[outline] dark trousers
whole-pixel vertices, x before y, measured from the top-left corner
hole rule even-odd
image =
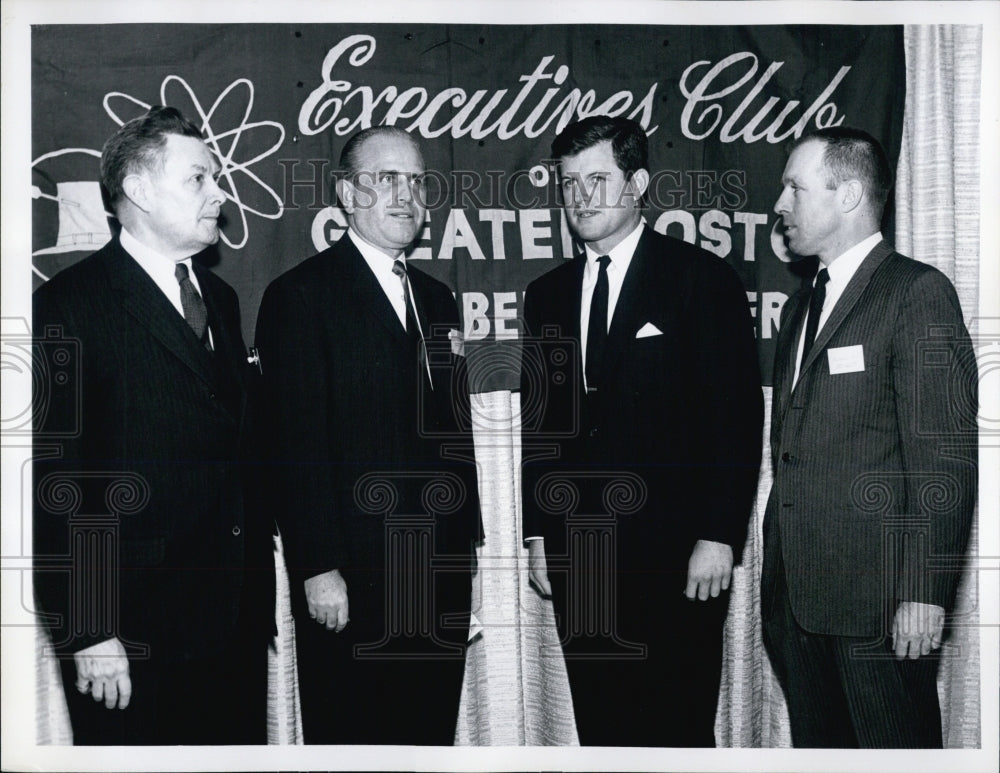
[[[225,651],[214,656],[173,664],[161,664],[153,660],[130,660],[132,698],[127,709],[107,709],[104,704],[95,702],[90,694],[81,694],[75,689],[76,669],[72,657],[61,661],[63,685],[67,700],[75,745],[258,745],[267,743],[267,642],[258,636],[251,643],[244,640],[234,641]]]
[[[350,605],[350,622],[340,634],[327,629],[302,613],[295,618],[296,643],[303,736],[306,744],[409,745],[452,746],[454,742],[465,662],[465,636],[468,630],[453,631],[446,642],[420,627],[396,626],[407,616],[385,616],[384,588],[379,573],[345,573]],[[468,609],[469,577],[464,573],[459,578],[466,599],[461,608]],[[433,615],[437,609],[432,603],[427,613]]]
[[[783,569],[777,579],[772,617],[763,623],[764,643],[786,698],[794,747],[806,748],[942,748],[942,732],[936,681],[939,659],[937,652],[915,660],[894,658],[889,639],[833,636],[808,633],[796,623],[788,598],[787,585]]]
[[[579,584],[567,596],[566,575],[550,572],[559,632],[568,675],[580,744],[590,746],[715,747],[714,729],[722,669],[722,633],[728,609],[729,593],[703,601],[689,601],[683,594],[684,583],[681,571],[667,581],[653,573],[637,572],[623,576],[616,601],[601,618],[613,622],[613,632],[578,623],[580,613],[594,602],[581,597]]]

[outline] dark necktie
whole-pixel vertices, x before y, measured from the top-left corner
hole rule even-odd
[[[425,369],[432,389],[433,383],[427,355],[427,351],[422,328],[416,313],[415,303],[404,261],[396,259],[392,268],[393,273],[399,277],[402,285],[406,312],[406,330],[409,337],[417,345],[419,365]]]
[[[204,301],[191,281],[187,266],[183,263],[176,263],[175,277],[179,283],[181,295],[181,301],[185,319],[198,340],[207,348],[211,350],[211,346],[208,335],[207,311]]]
[[[600,269],[596,285],[592,296],[588,328],[588,337],[586,349],[586,377],[588,392],[597,391],[600,381],[600,368],[607,339],[607,334],[609,294],[609,281],[607,275],[607,268],[611,261],[609,256],[605,255],[598,258]]]
[[[801,364],[805,363],[810,352],[818,330],[819,322],[823,309],[826,291],[825,287],[829,279],[828,271],[824,268],[819,271],[810,298],[810,303],[801,360]]]

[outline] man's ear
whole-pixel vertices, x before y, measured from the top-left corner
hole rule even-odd
[[[648,170],[644,169],[637,169],[632,175],[629,181],[631,187],[638,205],[642,198],[643,194],[647,191],[650,180],[650,176]]]
[[[845,214],[854,210],[861,205],[864,198],[864,189],[860,181],[853,179],[846,181],[839,186],[841,190],[840,202],[842,210]]]
[[[138,174],[130,174],[122,181],[122,188],[125,195],[132,204],[144,212],[148,212],[151,208],[149,200],[149,181],[144,175]]]
[[[353,184],[346,179],[343,178],[336,181],[336,193],[341,206],[347,214],[353,214],[355,207],[355,188]]]

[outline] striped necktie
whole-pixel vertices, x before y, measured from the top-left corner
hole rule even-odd
[[[433,380],[428,360],[426,342],[424,336],[423,326],[421,325],[405,264],[402,260],[398,259],[393,262],[392,272],[399,277],[402,285],[406,310],[406,330],[411,339],[418,343],[418,360],[422,367],[426,370],[429,383],[433,391]]]

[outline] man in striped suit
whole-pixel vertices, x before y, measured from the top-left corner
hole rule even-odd
[[[218,182],[220,164],[198,129],[172,107],[156,107],[126,123],[103,145],[101,179],[121,229],[101,250],[58,273],[33,294],[35,352],[55,351],[52,367],[36,368],[34,431],[34,586],[41,615],[60,665],[75,745],[265,744],[266,740],[267,653],[274,627],[273,519],[250,497],[248,470],[254,434],[250,379],[236,293],[199,261],[220,238],[219,220],[226,197]]]
[[[791,252],[820,259],[815,281],[785,303],[775,357],[771,447],[774,481],[765,517],[762,604],[765,644],[787,698],[793,742],[796,747],[930,748],[943,746],[935,677],[947,610],[952,606],[975,505],[977,384],[975,357],[954,287],[937,269],[898,254],[882,238],[879,228],[892,177],[889,161],[877,141],[863,131],[834,127],[803,138],[794,145],[783,174],[781,195],[774,208],[781,217]]]

